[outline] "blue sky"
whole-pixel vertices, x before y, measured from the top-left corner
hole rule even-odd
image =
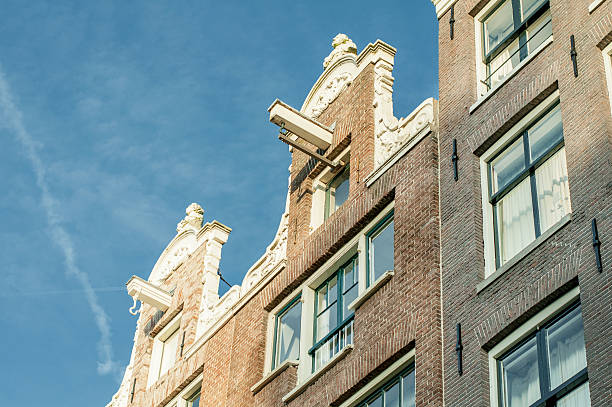
[[[234,229],[223,251],[221,267],[225,278],[236,285],[274,236],[284,205],[290,156],[287,147],[277,140],[277,128],[268,122],[267,108],[276,97],[298,108],[322,71],[322,61],[331,51],[331,39],[339,32],[347,33],[360,49],[379,38],[396,47],[394,100],[396,117],[405,116],[428,96],[437,96],[437,21],[430,0],[328,2],[140,1],[73,2],[56,0],[51,2],[3,0],[0,16],[0,230],[0,321],[3,333],[1,337],[0,405],[25,404],[42,397],[46,406],[104,406],[117,389],[121,370],[128,363],[136,319],[127,312],[132,303],[123,285],[134,274],[145,278],[174,233],[188,203],[198,202],[205,208],[205,221],[216,219]]]

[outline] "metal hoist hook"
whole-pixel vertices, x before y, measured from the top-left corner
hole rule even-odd
[[[130,314],[135,315],[136,315],[141,312],[142,306],[142,301],[140,306],[136,311],[135,309],[137,305],[137,301],[138,301],[137,295],[136,294],[133,298],[133,305],[129,310]]]

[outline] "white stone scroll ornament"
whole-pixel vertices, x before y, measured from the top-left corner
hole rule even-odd
[[[319,78],[311,90],[302,107],[301,112],[313,118],[318,117],[338,96],[347,86],[351,84],[356,72],[357,66],[356,62],[357,52],[356,45],[344,34],[338,34],[332,41],[333,50],[325,59],[323,63],[324,71]]]
[[[428,125],[434,122],[434,99],[432,98],[426,100],[410,114],[406,117],[398,120],[393,113],[393,103],[392,96],[394,79],[392,75],[393,65],[381,59],[375,64],[374,71],[375,76],[374,83],[374,98],[373,102],[375,121],[375,168],[380,166],[404,145],[414,138],[418,133]]]

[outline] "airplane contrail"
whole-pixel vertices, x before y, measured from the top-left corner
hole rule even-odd
[[[113,360],[113,352],[111,338],[110,320],[100,303],[87,273],[83,271],[77,266],[76,257],[73,241],[70,235],[62,225],[60,216],[57,211],[57,202],[50,191],[46,176],[46,169],[37,151],[36,144],[34,140],[26,129],[21,112],[14,102],[10,88],[3,71],[0,66],[0,113],[3,113],[4,120],[0,120],[0,125],[5,127],[12,131],[23,148],[35,174],[36,183],[41,193],[42,203],[52,238],[62,251],[67,274],[79,282],[86,296],[87,302],[94,317],[95,323],[100,333],[100,337],[97,346],[98,355],[97,370],[99,374],[105,374],[114,373],[118,378],[121,374],[119,364]]]

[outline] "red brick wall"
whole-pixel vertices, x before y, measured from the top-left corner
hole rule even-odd
[[[608,363],[610,359],[610,331],[612,319],[606,310],[611,306],[609,273],[612,266],[612,256],[608,254],[612,246],[612,124],[601,50],[602,42],[612,31],[612,1],[606,1],[593,15],[588,13],[589,1],[550,0],[554,42],[532,60],[489,99],[470,114],[469,108],[477,99],[475,64],[475,34],[473,17],[488,1],[460,0],[455,4],[455,37],[450,41],[448,13],[441,17],[439,26],[440,124],[440,188],[445,387],[445,405],[460,406],[489,406],[489,380],[487,350],[544,306],[575,285],[580,284],[592,406],[609,405],[610,377]],[[557,88],[560,94],[572,209],[572,221],[526,256],[492,284],[478,294],[475,287],[484,278],[484,265],[479,156],[525,114]],[[604,274],[597,273],[591,242],[590,221],[594,217],[598,218],[604,262]],[[462,323],[464,374],[459,377],[456,366],[455,323]],[[574,78],[569,52],[569,37],[573,34],[576,40],[579,76]],[[455,183],[451,165],[452,141],[456,137],[459,159],[459,180]]]
[[[152,407],[163,406],[202,371],[202,398],[209,406],[280,406],[284,395],[294,388],[296,381],[296,367],[290,367],[255,394],[249,389],[264,376],[267,313],[317,270],[320,265],[355,235],[395,198],[395,276],[356,311],[354,349],[293,401],[291,406],[319,406],[336,405],[347,398],[390,364],[414,348],[416,353],[417,405],[442,405],[442,385],[439,248],[438,185],[438,143],[436,130],[427,136],[368,188],[363,180],[374,169],[374,71],[370,64],[352,83],[317,119],[327,125],[336,124],[331,154],[335,154],[351,141],[350,199],[316,230],[309,234],[312,180],[306,176],[302,182],[295,181],[309,159],[305,154],[294,151],[291,177],[295,182],[290,197],[287,267],[252,298],[198,351],[187,360],[179,359],[174,367],[149,390],[145,391],[152,340],[142,334],[137,345],[135,372],[137,383],[133,405]],[[204,253],[200,247],[172,276],[167,286],[178,285],[168,315],[183,303],[183,320],[180,329],[186,329],[186,350],[194,340],[201,292],[201,260]],[[146,322],[153,311],[145,309],[142,318]]]

